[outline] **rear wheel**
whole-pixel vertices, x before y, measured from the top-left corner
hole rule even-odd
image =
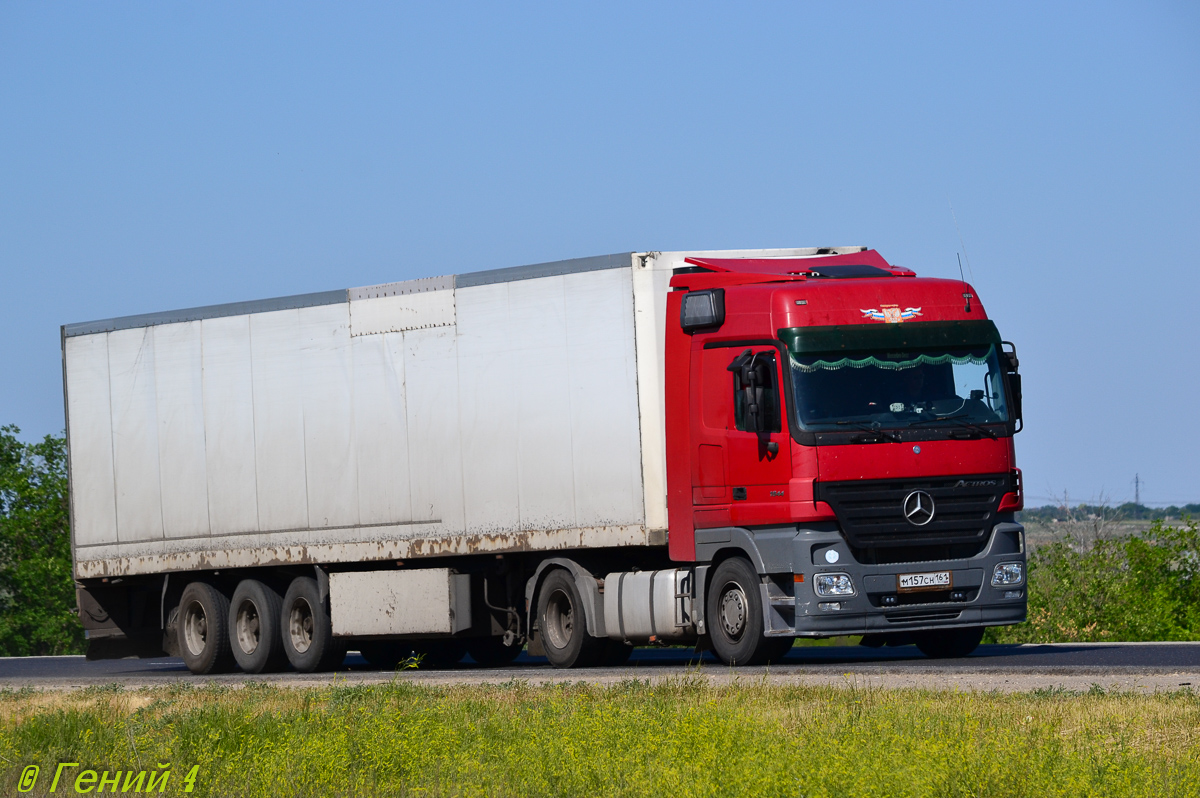
[[[244,672],[252,674],[282,670],[288,664],[280,632],[280,617],[281,599],[275,591],[260,581],[247,579],[238,584],[230,604],[228,625],[232,652],[238,664]]]
[[[190,671],[196,674],[206,674],[226,672],[233,669],[235,662],[231,651],[228,627],[229,599],[213,586],[204,582],[192,582],[185,587],[180,601],[178,634],[182,658]]]
[[[778,652],[779,643],[764,636],[764,625],[758,574],[747,559],[736,557],[724,561],[717,566],[711,578],[707,606],[708,628],[713,650],[719,659],[730,665],[753,665],[762,664]]]
[[[283,648],[290,663],[295,670],[307,673],[332,669],[341,664],[346,652],[346,644],[333,638],[330,618],[324,603],[320,599],[318,587],[315,579],[308,577],[298,577],[292,581],[283,600],[281,618]]]
[[[936,659],[966,657],[974,651],[981,642],[984,631],[983,627],[925,631],[916,634],[916,646],[927,656]]]
[[[573,577],[565,570],[557,569],[547,575],[539,592],[537,615],[541,640],[547,659],[557,668],[587,667],[596,664],[603,652],[604,641],[591,636],[587,631],[585,611]]]

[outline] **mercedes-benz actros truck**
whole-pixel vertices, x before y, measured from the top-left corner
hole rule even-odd
[[[484,666],[508,663],[525,647],[561,668],[621,663],[634,645],[698,645],[733,666],[779,660],[797,638],[861,635],[865,644],[914,642],[931,657],[966,656],[988,627],[1021,622],[1026,613],[1022,488],[1012,440],[1022,424],[1018,359],[965,281],[921,278],[862,246],[748,251],[628,253],[67,325],[62,328],[74,576],[91,658],[179,654],[193,672],[335,669],[350,648],[385,668],[416,652],[435,667],[469,657]]]

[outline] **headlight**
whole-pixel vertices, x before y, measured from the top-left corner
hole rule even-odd
[[[1023,563],[1002,563],[995,566],[991,580],[991,585],[995,587],[999,587],[1019,585],[1023,582]]]
[[[842,596],[852,596],[855,592],[853,584],[848,574],[819,574],[815,575],[813,583],[816,594],[823,597]]]

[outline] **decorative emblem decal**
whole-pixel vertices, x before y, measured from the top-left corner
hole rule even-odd
[[[912,492],[906,496],[902,504],[903,513],[907,521],[916,526],[923,526],[927,524],[933,519],[935,510],[933,499],[927,492],[917,490]]]
[[[881,305],[881,309],[860,309],[865,318],[890,323],[898,323],[922,315],[920,307],[909,307],[901,310],[898,305]]]

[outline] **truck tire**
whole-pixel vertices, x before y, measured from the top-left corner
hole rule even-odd
[[[708,628],[714,654],[725,663],[731,665],[761,665],[777,652],[778,644],[764,636],[763,611],[759,586],[761,580],[748,559],[734,557],[719,563],[710,578],[707,608]]]
[[[604,651],[605,641],[591,636],[587,631],[585,611],[573,577],[570,573],[562,569],[555,569],[546,575],[538,594],[537,616],[541,640],[547,659],[557,668],[589,667],[597,663]]]
[[[966,657],[974,651],[981,642],[984,631],[983,627],[964,628],[926,631],[917,633],[915,642],[918,648],[928,657],[937,659]]]
[[[227,672],[233,669],[235,662],[230,647],[230,639],[228,631],[229,601],[224,594],[207,582],[193,581],[185,587],[181,596],[179,610],[179,649],[186,666],[193,674],[209,674]]]
[[[286,667],[288,661],[283,649],[283,643],[280,629],[281,599],[274,590],[258,580],[247,579],[240,582],[235,590],[230,605],[228,623],[231,649],[236,662],[245,673],[254,674],[279,671]]]
[[[291,583],[283,600],[280,616],[281,636],[286,657],[297,672],[307,673],[330,670],[341,664],[345,657],[346,643],[333,638],[330,616],[320,597],[316,580],[310,577],[296,577]]]
[[[467,652],[476,663],[485,667],[498,667],[510,664],[519,656],[522,650],[522,645],[504,645],[502,637],[478,637],[468,640],[466,647]]]

